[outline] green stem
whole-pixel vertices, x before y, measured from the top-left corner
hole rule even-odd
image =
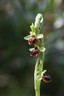
[[[43,70],[43,65],[44,57],[44,53],[40,52],[40,62],[39,67],[40,75]]]
[[[34,82],[35,92],[35,96],[40,96],[40,88],[41,80],[37,80],[37,77],[39,74],[40,76],[43,70],[43,61],[44,57],[44,52],[42,53],[41,51],[40,53],[40,64],[37,63],[39,63],[38,60],[36,62],[34,75]]]
[[[36,81],[37,83],[35,93],[36,91],[35,95],[36,93],[36,96],[40,96],[40,81]]]
[[[41,79],[37,79],[38,76],[42,77],[41,76],[41,74],[43,70],[44,57],[44,52],[40,52],[39,56],[39,60],[37,59],[35,67],[34,76],[34,84],[35,92],[35,96],[40,96],[40,91]],[[44,38],[40,39],[42,40],[38,40],[41,42],[38,43],[39,47],[44,47]],[[38,64],[39,63],[41,64]]]

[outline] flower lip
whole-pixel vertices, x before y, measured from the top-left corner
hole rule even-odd
[[[34,47],[31,51],[31,49],[29,50],[30,52],[30,56],[37,56],[39,52],[39,49],[37,48],[35,49]]]
[[[45,73],[42,78],[42,80],[46,83],[50,83],[51,81],[51,77],[49,75],[45,75]]]
[[[35,44],[38,40],[36,36],[34,34],[33,36],[29,38],[28,43],[30,45]]]

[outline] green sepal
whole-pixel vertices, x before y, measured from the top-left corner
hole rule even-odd
[[[42,48],[39,48],[40,52],[44,52],[46,49],[44,47],[40,47]],[[29,51],[31,51],[35,49],[36,48],[30,48]]]
[[[36,48],[30,48],[29,51],[31,51],[35,49]]]
[[[43,34],[37,34],[37,38],[39,39],[43,38]]]
[[[31,36],[32,35],[29,35],[24,37],[25,40],[29,40]]]
[[[39,39],[43,38],[43,34],[38,34],[36,35],[37,39]],[[29,35],[24,37],[25,40],[29,40],[31,36],[32,36],[34,35]]]
[[[40,49],[39,47],[40,52],[44,52],[46,50],[45,47],[41,47]]]

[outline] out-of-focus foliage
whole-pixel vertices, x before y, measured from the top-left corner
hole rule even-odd
[[[42,33],[44,34],[45,40],[46,52],[45,56],[44,69],[45,69],[49,70],[46,72],[51,75],[52,81],[50,84],[46,84],[42,82],[41,87],[41,96],[64,96],[64,0],[0,0],[0,96],[32,96],[34,95],[33,82],[33,73],[34,69],[35,59],[29,56],[29,52],[28,50],[30,46],[28,46],[27,42],[23,39],[25,35],[28,35],[30,30],[29,26],[30,26],[33,21],[34,23],[34,19],[37,13],[42,13],[44,18],[44,23],[42,29]]]

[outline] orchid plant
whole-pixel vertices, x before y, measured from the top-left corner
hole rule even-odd
[[[27,40],[29,45],[34,45],[32,46],[34,47],[29,49],[30,55],[31,56],[37,56],[36,65],[35,63],[34,77],[34,84],[35,92],[35,96],[40,96],[40,90],[41,80],[42,80],[47,83],[51,82],[51,79],[49,75],[46,75],[46,70],[43,70],[44,56],[45,51],[44,42],[44,37],[42,33],[41,35],[41,30],[43,23],[43,18],[42,14],[38,13],[35,19],[35,22],[31,24],[30,29],[31,27],[31,30],[28,36],[25,36],[24,39]]]

